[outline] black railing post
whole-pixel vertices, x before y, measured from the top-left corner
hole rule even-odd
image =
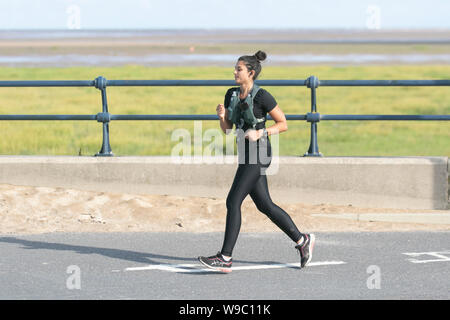
[[[97,114],[97,121],[103,123],[103,134],[102,147],[99,153],[94,156],[113,156],[113,154],[110,146],[109,133],[109,123],[111,118],[108,109],[106,91],[107,81],[104,77],[100,76],[94,80],[95,87],[101,91],[102,103],[102,113]]]
[[[307,122],[311,122],[311,126],[310,145],[308,151],[303,155],[306,156],[319,157],[323,156],[319,151],[317,135],[317,124],[320,120],[320,115],[317,111],[316,89],[319,85],[319,81],[317,77],[311,75],[306,81],[307,87],[311,89],[311,113],[307,113]]]

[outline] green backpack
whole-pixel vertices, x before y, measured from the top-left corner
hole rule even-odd
[[[233,91],[233,92],[228,109],[229,113],[228,120],[229,120],[236,125],[236,128],[242,128],[245,122],[253,128],[255,128],[256,124],[263,122],[267,119],[265,118],[256,118],[253,112],[253,100],[260,88],[255,83],[251,91],[242,103],[239,97],[240,93],[240,90]]]

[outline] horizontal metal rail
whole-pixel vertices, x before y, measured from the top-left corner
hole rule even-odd
[[[450,115],[321,115],[320,118],[321,121],[326,120],[340,120],[351,121],[355,120],[360,121],[446,121],[450,120]]]
[[[325,86],[450,86],[450,80],[320,80],[318,85],[322,87]]]
[[[28,120],[53,121],[75,121],[94,120],[103,124],[103,135],[102,148],[96,156],[113,156],[109,141],[109,122],[113,121],[166,120],[218,120],[218,115],[163,115],[159,114],[149,115],[117,115],[109,113],[106,92],[106,87],[119,86],[155,86],[159,87],[176,86],[230,86],[237,86],[233,80],[108,80],[101,76],[93,80],[58,80],[8,81],[0,81],[0,87],[95,87],[101,91],[102,105],[102,112],[92,115],[0,115],[0,120],[9,121],[24,121]],[[304,114],[285,115],[287,120],[302,120],[311,123],[310,147],[304,156],[323,156],[319,151],[317,140],[317,126],[320,121],[450,121],[450,115],[323,115],[317,112],[317,106],[316,89],[320,86],[368,86],[373,87],[418,86],[450,86],[450,80],[319,80],[315,75],[303,80],[259,80],[255,83],[261,86],[305,86],[311,90],[311,112]],[[269,114],[266,119],[272,120]]]
[[[19,121],[33,120],[54,121],[69,121],[92,120],[97,120],[98,122],[121,121],[158,120],[175,121],[180,120],[184,121],[201,120],[219,120],[217,115],[144,115],[119,115],[109,114],[108,118],[103,118],[97,114],[98,115],[0,115],[0,120]],[[323,115],[318,113],[314,113],[313,117],[320,117],[316,120],[310,119],[310,114],[302,115],[285,115],[287,120],[307,120],[308,122],[331,121],[329,120],[338,121],[420,121],[450,121],[450,115]],[[273,120],[270,115],[265,118],[268,120]]]
[[[97,120],[97,115],[0,115],[0,120],[14,121],[31,120],[42,120],[40,121],[47,120]]]
[[[108,87],[119,86],[209,86],[236,86],[235,81],[231,80],[108,80],[104,79],[103,85]],[[450,80],[321,80],[317,80],[317,86],[450,86]],[[101,80],[82,80],[78,81],[66,80],[44,80],[22,81],[0,81],[0,87],[99,87]],[[255,83],[261,86],[308,86],[310,78],[303,80],[257,80]]]

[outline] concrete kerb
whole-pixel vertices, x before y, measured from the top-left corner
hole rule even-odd
[[[435,224],[443,225],[450,225],[450,213],[382,213],[378,213],[374,214],[370,213],[342,213],[338,214],[312,214],[313,217],[322,217],[338,219],[347,219],[357,221],[373,221],[382,222],[405,223]]]
[[[364,207],[414,209],[435,209],[444,210],[449,208],[449,161],[447,157],[323,157],[319,158],[297,157],[279,157],[275,166],[277,170],[268,177],[271,193],[280,203],[293,203],[351,205]],[[59,187],[93,191],[116,192],[147,194],[163,194],[187,196],[225,197],[231,185],[237,165],[237,157],[216,157],[183,159],[179,161],[168,156],[140,157],[84,157],[62,156],[0,156],[0,183],[16,185]]]

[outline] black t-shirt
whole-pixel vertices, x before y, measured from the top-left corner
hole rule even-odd
[[[269,92],[262,88],[260,88],[253,100],[253,112],[256,118],[265,118],[270,111],[278,105],[275,99]],[[225,108],[228,108],[230,103],[233,92],[240,89],[235,87],[228,90],[225,95],[224,104]],[[258,123],[255,128],[258,130],[264,128],[265,128],[265,120],[264,122]],[[245,131],[251,127],[247,124],[245,124],[243,130]]]

